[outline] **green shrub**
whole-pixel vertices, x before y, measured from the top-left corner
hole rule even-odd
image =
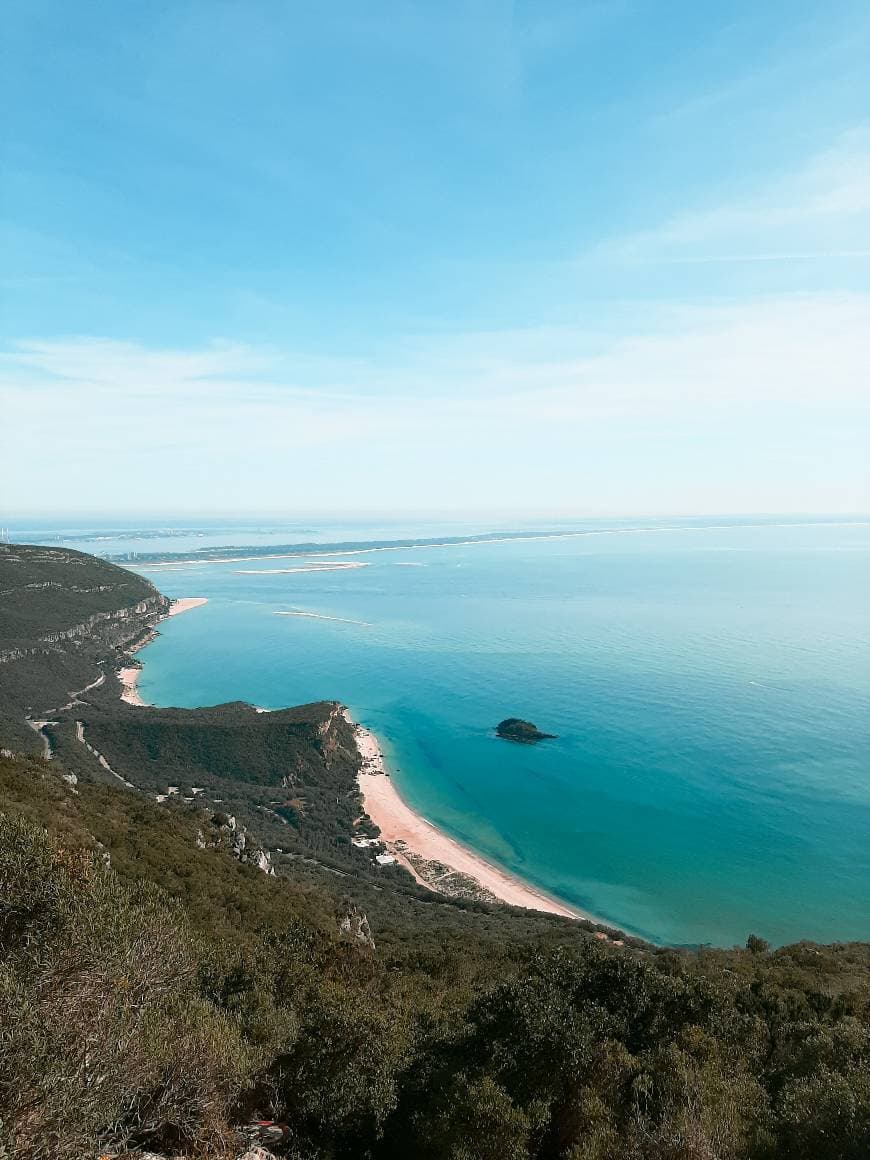
[[[219,1154],[227,1137],[226,1113],[245,1085],[253,1062],[234,1021],[198,997],[196,985],[197,948],[181,909],[150,886],[130,887],[105,868],[98,854],[60,847],[32,823],[0,816],[0,1024],[3,1028],[3,1062],[0,1074],[0,1115],[11,1156],[45,1160],[80,1157],[102,1141],[145,1141]]]

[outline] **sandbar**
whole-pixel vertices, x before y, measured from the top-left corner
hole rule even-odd
[[[285,611],[276,611],[273,615],[283,616],[307,618],[351,624],[366,627],[372,627],[371,623],[347,618],[331,616],[314,612],[302,610],[287,610]]]
[[[309,573],[350,570],[363,568],[371,566],[369,562],[346,562],[335,563],[311,563],[297,567],[283,568],[253,569],[235,569],[236,574],[251,575],[279,575],[295,573]]]

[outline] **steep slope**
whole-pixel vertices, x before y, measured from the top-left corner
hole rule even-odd
[[[759,939],[746,951],[693,954],[617,949],[583,937],[574,925],[541,916],[534,925],[503,910],[497,924],[442,902],[427,909],[397,895],[393,911],[371,910],[343,898],[326,873],[272,878],[199,838],[209,816],[195,807],[173,811],[120,788],[67,782],[57,765],[0,756],[0,1154],[14,1160],[81,1160],[85,1156],[237,1158],[244,1150],[250,1122],[263,1117],[285,1123],[277,1153],[301,1160],[396,1160],[410,1156],[436,1160],[863,1160],[870,1144],[870,949],[865,943],[824,948],[806,943],[769,953]],[[364,888],[374,901],[384,888]]]
[[[124,652],[142,638],[168,610],[170,602],[149,582],[120,567],[76,551],[33,546],[0,544],[0,725],[8,745],[32,753],[42,752],[44,743],[24,718],[42,719],[103,678]]]

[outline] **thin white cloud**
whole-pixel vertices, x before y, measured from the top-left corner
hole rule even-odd
[[[75,340],[54,341],[32,340],[18,342],[12,350],[0,354],[0,368],[15,368],[33,373],[36,380],[44,384],[55,382],[86,383],[94,389],[103,388],[133,391],[145,389],[155,394],[175,392],[181,383],[192,389],[200,384],[205,390],[214,389],[215,381],[227,377],[251,376],[267,368],[271,361],[266,354],[241,345],[219,342],[199,350],[153,350],[140,344],[97,338],[84,338]]]
[[[866,510],[870,505],[866,467],[870,430],[870,295],[789,296],[756,303],[671,311],[653,332],[626,334],[591,353],[584,332],[567,328],[482,333],[407,342],[367,361],[316,360],[224,343],[187,351],[156,350],[104,340],[31,342],[3,353],[0,402],[6,430],[16,432],[5,451],[3,506],[8,510],[78,504],[111,481],[103,502],[142,509],[156,496],[164,507],[180,494],[189,508],[279,507],[283,496],[304,496],[308,505],[392,506],[440,507],[446,504],[569,505],[602,487],[625,511],[685,510],[689,500],[708,510]],[[771,457],[770,479],[746,475],[750,454],[758,464]]]
[[[58,407],[81,408],[99,425],[110,416],[149,418],[195,413],[201,426],[269,424],[283,416],[290,420],[294,442],[315,435],[341,441],[356,425],[416,423],[422,413],[431,421],[479,413],[497,427],[507,411],[541,415],[543,410],[580,421],[594,414],[636,412],[641,415],[674,409],[788,399],[809,407],[867,403],[870,381],[870,294],[793,295],[714,307],[674,308],[660,315],[657,330],[619,335],[604,349],[590,354],[585,330],[567,327],[482,332],[404,341],[365,360],[316,359],[222,342],[197,350],[159,350],[101,339],[25,342],[0,354],[5,403],[44,413]]]
[[[791,350],[802,363],[813,348],[828,357],[828,340],[832,335],[842,353],[865,358],[869,348],[870,295],[844,294],[792,295],[710,307],[674,307],[661,313],[654,333],[640,329],[613,338],[604,354],[584,355],[587,331],[568,326],[470,332],[432,338],[406,339],[365,360],[294,358],[293,354],[218,342],[200,350],[163,350],[100,339],[24,342],[0,354],[0,367],[5,367],[7,386],[15,380],[9,373],[18,366],[34,376],[26,385],[43,390],[68,390],[70,384],[89,392],[108,387],[117,395],[137,394],[144,385],[159,395],[200,394],[259,382],[272,401],[298,391],[311,399],[332,399],[339,404],[362,398],[376,378],[392,406],[397,397],[425,398],[438,381],[448,375],[447,394],[491,396],[493,386],[509,392],[515,387],[578,376],[585,382],[623,377],[627,366],[637,361],[649,383],[651,366],[665,358],[665,377],[672,377],[675,364],[707,363],[716,346],[745,350],[755,360],[764,349]],[[304,381],[307,373],[320,380],[326,367],[330,384],[321,388]],[[244,407],[247,398],[239,391],[233,403]],[[741,394],[740,381],[730,385],[735,398]],[[827,388],[819,398],[831,397]]]
[[[671,264],[763,263],[819,261],[838,259],[861,259],[870,258],[870,248],[864,249],[829,250],[784,252],[695,255],[669,258],[665,260]],[[656,262],[661,262],[662,258],[656,258]]]
[[[815,156],[796,171],[748,195],[691,212],[682,212],[653,228],[610,243],[603,248],[607,256],[630,261],[777,261],[831,258],[863,258],[870,254],[870,128],[862,126],[843,134],[831,148]]]

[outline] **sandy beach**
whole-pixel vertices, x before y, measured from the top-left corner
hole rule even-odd
[[[172,601],[167,617],[171,617],[180,614],[207,603],[207,598],[181,598]]]
[[[415,870],[396,844],[403,843],[416,854],[428,860],[442,863],[453,870],[472,878],[498,899],[508,904],[573,918],[591,918],[544,895],[515,877],[489,863],[440,831],[410,808],[401,798],[386,770],[384,758],[376,737],[371,731],[354,723],[345,710],[345,717],[353,727],[363,764],[358,780],[364,801],[365,810],[381,831],[382,839],[392,854],[424,885],[431,887]]]
[[[138,691],[137,686],[138,677],[141,670],[133,666],[120,669],[117,674],[122,686],[121,699],[130,705],[141,707],[145,705]]]
[[[141,668],[137,666],[129,666],[119,670],[117,674],[122,686],[121,699],[128,704],[138,707],[144,707],[146,703],[142,699],[137,687],[138,680]],[[182,598],[173,601],[166,615],[163,619],[180,614],[207,603],[207,598]]]

